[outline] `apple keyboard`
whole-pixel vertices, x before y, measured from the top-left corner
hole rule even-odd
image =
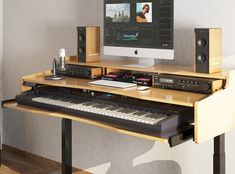
[[[124,82],[113,81],[107,80],[97,80],[95,81],[89,82],[90,84],[95,85],[105,86],[109,87],[120,88],[124,89],[127,88],[135,87],[138,85],[136,84]]]

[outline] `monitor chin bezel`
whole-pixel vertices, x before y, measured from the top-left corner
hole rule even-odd
[[[146,48],[127,47],[108,46],[104,46],[104,55],[127,57],[150,59],[157,59],[170,60],[174,60],[174,49],[164,49]]]

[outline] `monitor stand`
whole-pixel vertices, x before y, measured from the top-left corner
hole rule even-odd
[[[140,58],[139,61],[140,62],[136,64],[132,64],[124,65],[123,66],[131,67],[142,68],[150,67],[155,65],[154,59],[152,59]]]

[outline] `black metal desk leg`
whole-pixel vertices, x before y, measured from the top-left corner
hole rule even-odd
[[[62,119],[62,174],[72,174],[72,121],[68,119]]]
[[[219,136],[214,138],[214,159],[213,168],[214,174],[225,174],[225,134],[223,134]]]

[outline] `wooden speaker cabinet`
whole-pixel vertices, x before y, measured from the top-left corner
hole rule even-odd
[[[196,29],[195,30],[195,72],[202,73],[206,73],[210,74],[212,73],[221,72],[222,66],[222,30],[218,28],[198,28]]]
[[[78,62],[88,63],[91,62],[95,62],[100,60],[100,27],[95,27],[91,26],[93,27],[77,27],[78,33]]]

